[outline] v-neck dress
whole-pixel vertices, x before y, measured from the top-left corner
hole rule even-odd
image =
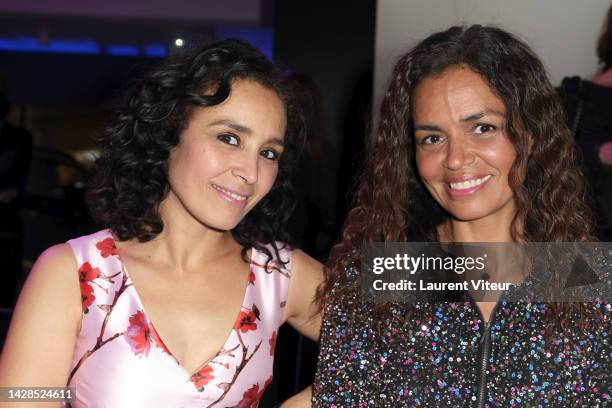
[[[68,241],[77,260],[83,312],[81,329],[77,337],[68,385],[75,388],[75,397],[69,406],[74,408],[91,407],[144,407],[183,408],[200,407],[256,407],[267,385],[271,382],[275,342],[289,288],[291,251],[287,248],[280,251],[282,263],[275,258],[266,266],[267,255],[252,248],[243,302],[232,329],[220,350],[194,373],[187,372],[172,355],[154,328],[123,263],[110,231],[104,230],[93,234]]]

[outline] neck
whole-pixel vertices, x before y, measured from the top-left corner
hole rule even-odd
[[[511,243],[516,242],[511,235],[512,222],[516,209],[511,205],[511,210],[502,212],[491,216],[476,220],[464,221],[451,218],[438,226],[439,241],[443,243]],[[525,261],[521,253],[517,253],[518,247],[514,245],[486,245],[486,253],[490,256],[487,260],[487,273],[494,282],[509,282],[518,283],[524,279]],[[479,247],[476,254],[480,254],[483,247]],[[491,299],[497,300],[497,295]]]
[[[510,213],[506,213],[498,214],[480,219],[466,221],[450,218],[438,226],[439,242],[515,242],[511,234],[512,222],[514,214],[514,210]]]
[[[241,247],[234,239],[230,231],[222,231],[211,228],[201,223],[185,210],[172,193],[160,204],[159,212],[164,224],[163,231],[154,239],[144,244],[143,251],[149,259],[158,264],[163,265],[178,273],[187,273],[194,272],[201,273],[202,265],[210,264],[234,251],[240,251]]]

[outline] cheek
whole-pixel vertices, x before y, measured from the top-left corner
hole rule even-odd
[[[228,158],[224,155],[214,149],[201,147],[198,149],[194,149],[188,156],[184,157],[184,165],[189,168],[191,173],[199,178],[210,178],[218,176],[228,169]]]
[[[258,196],[257,201],[252,204],[255,205],[261,201],[271,190],[276,180],[278,172],[277,166],[271,166],[268,164],[264,164],[263,168],[260,168],[259,172],[258,185]]]
[[[184,167],[184,160],[182,160],[182,155],[180,151],[173,151],[170,155],[168,162],[168,179],[171,184],[175,184],[184,178],[180,176],[186,172],[186,170]]]
[[[416,154],[416,163],[420,178],[426,183],[428,183],[432,181],[440,174],[442,169],[440,165],[436,155],[431,152],[422,152]]]
[[[516,160],[517,155],[514,146],[509,141],[506,140],[493,146],[485,152],[483,154],[492,165],[502,174],[508,175],[512,166]]]
[[[196,147],[188,143],[185,143],[177,147],[171,152],[168,169],[169,173],[181,174],[192,173],[199,173],[198,169],[205,160],[201,160],[204,153],[205,155],[204,149]]]
[[[276,180],[278,173],[278,166],[276,165],[263,170],[261,179],[262,185],[262,191],[263,195],[267,194],[273,186]]]

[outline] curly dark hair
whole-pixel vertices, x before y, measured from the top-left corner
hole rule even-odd
[[[598,39],[597,46],[597,56],[601,64],[603,64],[603,71],[604,71],[612,67],[612,5],[608,10],[607,14],[602,27],[601,33]]]
[[[301,135],[289,93],[283,85],[280,70],[255,48],[239,40],[225,40],[196,50],[184,56],[168,60],[137,83],[128,95],[127,100],[115,113],[112,124],[106,128],[101,138],[103,152],[94,165],[87,199],[94,219],[108,227],[119,240],[137,239],[142,242],[153,239],[162,231],[164,226],[158,210],[160,202],[165,198],[169,190],[168,177],[168,159],[171,151],[179,142],[181,132],[185,129],[195,108],[214,106],[226,100],[230,94],[233,80],[240,79],[253,81],[275,92],[285,104],[287,115],[287,134],[285,140],[285,151],[281,157],[277,179],[270,192],[232,231],[234,237],[243,247],[243,258],[248,248],[254,247],[266,253],[269,261],[273,254],[263,245],[271,244],[279,260],[277,240],[289,243],[292,239],[283,229],[295,203],[289,180],[289,169]],[[212,90],[212,95],[203,93]]]
[[[518,154],[509,174],[509,182],[518,208],[510,230],[515,241],[547,242],[592,240],[592,223],[585,190],[585,182],[575,162],[573,137],[565,124],[563,109],[558,96],[547,77],[543,65],[526,44],[507,32],[495,27],[475,25],[468,27],[456,26],[428,37],[400,58],[395,67],[381,106],[380,121],[376,134],[368,141],[366,160],[354,198],[353,207],[347,218],[340,241],[332,250],[326,273],[326,282],[319,288],[318,299],[321,305],[350,294],[359,282],[348,282],[346,268],[350,266],[358,270],[362,243],[400,241],[433,242],[438,240],[437,226],[449,217],[442,207],[435,201],[421,182],[416,166],[411,109],[411,97],[415,88],[424,78],[441,73],[449,67],[464,65],[482,76],[492,90],[503,102],[509,114],[506,125],[508,135]]]

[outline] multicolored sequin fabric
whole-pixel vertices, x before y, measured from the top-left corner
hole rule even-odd
[[[327,306],[321,336],[320,354],[313,394],[313,407],[583,407],[599,407],[612,406],[612,390],[610,333],[612,309],[611,304],[586,304],[582,313],[573,313],[562,318],[562,329],[547,330],[546,325],[553,310],[549,304],[499,302],[486,325],[475,304],[469,300],[451,303],[419,303],[412,305],[408,315],[402,307],[393,307],[391,316],[382,321],[377,319],[372,306],[362,305],[360,296],[357,292],[354,297]],[[354,320],[349,323],[352,307],[357,308]],[[355,278],[357,271],[349,270],[349,277]]]

